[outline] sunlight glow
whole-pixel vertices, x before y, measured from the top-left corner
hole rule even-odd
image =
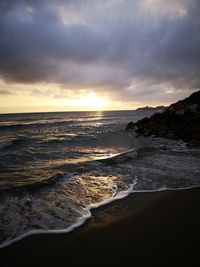
[[[96,93],[92,92],[89,93],[81,98],[77,100],[75,100],[76,105],[77,105],[86,109],[91,110],[89,109],[98,110],[104,109],[108,106],[109,102],[107,99],[97,96]]]

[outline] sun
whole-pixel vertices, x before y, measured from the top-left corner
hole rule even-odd
[[[107,99],[97,96],[95,92],[90,92],[81,98],[77,100],[77,105],[78,103],[79,107],[83,107],[84,109],[93,110],[99,110],[104,109],[108,106],[109,102]]]

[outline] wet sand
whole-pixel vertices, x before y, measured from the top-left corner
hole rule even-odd
[[[146,193],[133,193],[124,199],[116,201],[108,205],[92,211],[93,217],[83,226],[69,234],[54,234],[30,236],[5,248],[0,251],[0,266],[89,266],[137,266],[155,264],[173,266],[183,266],[184,264],[188,266],[200,265],[200,258],[199,254],[200,246],[200,187],[191,189],[176,191],[169,191]]]

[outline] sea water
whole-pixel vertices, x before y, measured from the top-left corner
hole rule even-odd
[[[91,215],[90,210],[109,202],[126,196],[130,193],[139,192],[181,189],[200,185],[200,149],[187,146],[184,142],[160,138],[139,136],[133,131],[125,131],[125,125],[130,121],[134,121],[153,114],[154,110],[138,110],[134,111],[81,112],[34,113],[30,114],[0,114],[0,247],[3,247],[29,234],[53,232],[57,233],[68,232],[84,223]]]

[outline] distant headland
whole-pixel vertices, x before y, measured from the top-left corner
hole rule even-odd
[[[168,107],[162,106],[158,106],[154,107],[148,106],[144,106],[146,107],[141,107],[136,109],[136,111],[146,111],[151,110],[149,111],[155,110],[156,113],[156,111],[160,112],[158,111],[163,111]]]

